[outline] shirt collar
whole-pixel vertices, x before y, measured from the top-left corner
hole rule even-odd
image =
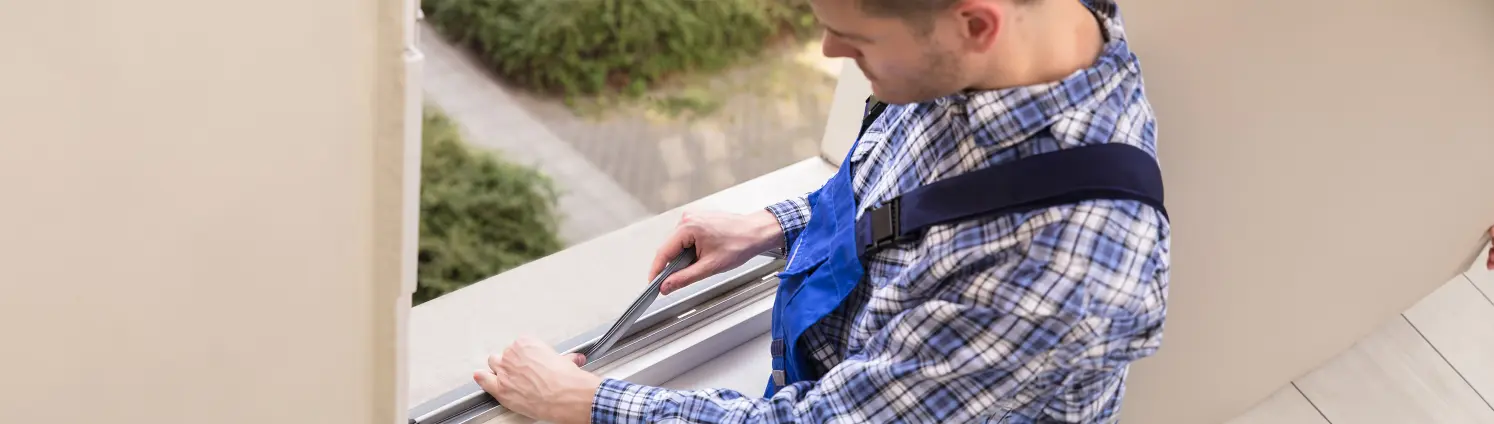
[[[1114,14],[1101,13],[1101,26],[1107,39],[1098,58],[1090,67],[1076,71],[1061,81],[1004,89],[964,92],[938,98],[933,101],[938,107],[953,107],[966,119],[977,146],[992,146],[1018,143],[1047,128],[1068,111],[1093,107],[1096,102],[1107,97],[1138,70],[1134,58],[1121,31],[1114,27]]]

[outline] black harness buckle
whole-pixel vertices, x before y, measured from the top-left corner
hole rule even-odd
[[[865,253],[875,252],[900,241],[901,226],[899,222],[900,216],[900,198],[895,198],[866,212],[870,221],[870,233],[869,244],[863,247]]]

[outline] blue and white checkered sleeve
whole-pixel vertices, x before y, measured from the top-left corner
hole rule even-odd
[[[780,224],[784,236],[783,252],[787,255],[798,236],[807,225],[811,215],[811,210],[818,195],[818,190],[805,195],[789,199],[767,206],[766,210],[773,214]]]
[[[612,379],[605,380],[593,401],[593,423],[694,422],[728,423],[851,422],[971,422],[1021,405],[1020,393],[1036,382],[1057,356],[1108,356],[1114,352],[1093,352],[1129,344],[1131,336],[1119,335],[1085,335],[1081,341],[1074,339],[1095,296],[1113,294],[1087,291],[1087,283],[1104,278],[1133,280],[1143,267],[1134,265],[1142,255],[1136,248],[1146,243],[1106,221],[1099,210],[1092,213],[1045,213],[1048,223],[1032,224],[1036,218],[1016,229],[995,220],[938,236],[925,249],[937,272],[910,274],[911,284],[935,289],[932,298],[905,310],[890,312],[883,326],[870,336],[863,350],[841,362],[818,381],[792,384],[766,399],[727,390],[675,390],[643,386]],[[1108,395],[1098,393],[1078,402],[1111,402]],[[880,313],[874,303],[870,314]]]

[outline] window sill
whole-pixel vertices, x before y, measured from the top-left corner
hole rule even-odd
[[[834,166],[813,157],[707,197],[493,277],[413,308],[409,320],[409,404],[414,407],[468,382],[470,371],[483,367],[487,355],[500,351],[520,335],[531,335],[555,345],[610,323],[645,286],[647,270],[656,248],[676,224],[683,210],[716,210],[748,212],[777,201],[816,189],[834,172]],[[598,371],[604,375],[629,376],[629,380],[654,385],[672,378],[669,369],[688,370],[683,364],[650,365],[650,355],[665,355],[673,361],[689,362],[693,352],[707,352],[717,347],[716,338],[707,346],[691,348],[712,332],[705,330],[713,325],[724,325],[748,310],[761,309],[762,300],[718,318],[657,348],[633,354]],[[741,340],[724,345],[723,351],[762,332],[749,332]],[[678,294],[660,297],[657,302],[671,302]],[[760,324],[767,325],[765,311]]]

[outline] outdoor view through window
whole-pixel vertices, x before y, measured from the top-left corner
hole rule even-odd
[[[658,1],[648,2],[606,0],[567,2],[423,0],[419,44],[427,59],[423,78],[425,105],[418,289],[414,301],[419,304],[475,282],[818,154],[840,62],[821,55],[817,28],[807,0]]]
[[[647,267],[682,206],[821,154],[820,146],[842,61],[821,54],[821,32],[806,0],[659,1],[649,2],[609,0],[567,2],[423,0],[418,34],[425,61],[422,79],[424,108],[417,289],[410,321],[411,405],[418,405],[471,381],[469,371],[520,336],[534,336],[556,345],[611,323],[648,284]],[[696,207],[744,212],[814,189],[826,176],[818,174],[754,195]],[[572,252],[564,262],[540,259],[570,248],[593,250]],[[689,292],[660,297],[661,304],[690,298]],[[624,242],[593,241],[604,235]],[[646,220],[645,228],[624,228]],[[453,330],[457,322],[472,330]]]

